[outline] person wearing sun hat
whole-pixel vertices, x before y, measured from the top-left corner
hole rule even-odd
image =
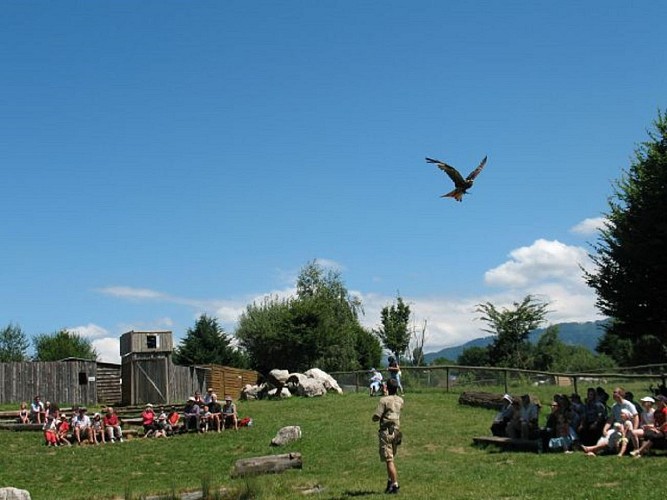
[[[665,443],[665,439],[667,435],[667,397],[661,394],[655,397],[654,427],[650,428],[646,428],[644,431],[644,442],[638,450],[634,450],[631,454],[636,458],[639,458],[649,452],[656,442],[660,442]]]
[[[640,399],[640,403],[643,409],[640,415],[640,423],[639,428],[633,429],[631,437],[634,449],[629,453],[633,456],[640,446],[640,440],[643,439],[645,429],[650,429],[654,427],[654,417],[655,409],[652,407],[656,400],[650,396],[646,396]]]
[[[226,427],[232,427],[236,430],[238,430],[238,417],[236,407],[230,395],[226,395],[225,398],[224,404],[222,407],[222,427],[223,431]]]
[[[514,415],[513,398],[508,394],[504,394],[501,402],[502,406],[500,410],[496,415],[492,423],[491,430],[493,436],[506,437],[507,433],[507,425],[512,419]]]
[[[142,423],[144,430],[144,439],[152,435],[156,429],[155,422],[156,424],[156,416],[151,403],[147,403],[143,412],[142,413]]]
[[[200,419],[201,407],[197,403],[195,397],[191,396],[188,399],[185,405],[183,414],[184,420],[184,427],[186,431],[198,431],[200,426]]]

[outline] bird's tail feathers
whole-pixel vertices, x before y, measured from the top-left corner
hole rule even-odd
[[[442,197],[451,197],[455,199],[456,201],[461,202],[463,197],[463,192],[457,189],[454,190],[441,196]]]

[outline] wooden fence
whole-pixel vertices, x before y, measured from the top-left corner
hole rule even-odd
[[[207,375],[207,387],[211,387],[221,400],[226,395],[231,395],[235,400],[239,398],[242,390],[246,384],[256,385],[260,376],[259,372],[218,365],[205,365],[208,370]]]
[[[528,381],[536,385],[544,384],[562,386],[571,386],[574,392],[578,392],[580,383],[600,383],[611,380],[641,380],[666,386],[667,378],[664,365],[647,365],[652,369],[645,373],[627,373],[622,368],[616,373],[574,373],[552,372],[508,368],[504,367],[483,367],[452,365],[443,365],[439,366],[413,367],[401,366],[403,386],[435,387],[450,391],[468,390],[472,387],[478,387],[487,385],[504,387],[504,391],[508,393],[513,382],[519,380],[523,382]],[[369,373],[365,371],[353,371],[349,372],[331,372],[330,375],[334,377],[340,385],[354,391],[367,391],[369,383]]]
[[[43,401],[52,401],[61,405],[78,404],[140,405],[150,402],[154,404],[183,404],[196,390],[204,394],[208,387],[212,387],[222,400],[226,393],[237,399],[246,384],[256,384],[259,376],[258,372],[217,365],[195,366],[188,367],[175,365],[168,359],[142,356],[134,362],[121,365],[75,359],[52,362],[22,362],[0,363],[0,403],[18,403],[22,401],[31,402],[35,395],[40,395]]]
[[[0,403],[15,403],[23,401],[30,402],[36,395],[40,395],[42,401],[52,401],[60,404],[65,403],[97,404],[98,400],[97,383],[98,367],[96,361],[74,360],[54,362],[22,362],[0,363]]]

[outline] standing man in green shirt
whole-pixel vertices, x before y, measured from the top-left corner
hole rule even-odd
[[[380,426],[378,431],[379,441],[379,452],[381,461],[386,463],[388,478],[385,493],[397,494],[399,490],[397,471],[394,461],[398,446],[401,444],[402,436],[400,430],[400,413],[404,403],[403,399],[397,395],[398,383],[394,378],[387,381],[387,391],[388,395],[381,398],[375,412],[372,417],[372,421],[379,421]]]

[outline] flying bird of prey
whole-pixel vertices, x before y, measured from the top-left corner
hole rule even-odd
[[[445,163],[438,160],[426,157],[427,162],[436,164],[437,166],[449,176],[454,183],[455,189],[448,193],[441,196],[442,197],[451,197],[460,202],[462,201],[462,198],[473,185],[475,179],[483,169],[488,158],[485,156],[478,166],[464,179],[460,173],[453,167]]]

